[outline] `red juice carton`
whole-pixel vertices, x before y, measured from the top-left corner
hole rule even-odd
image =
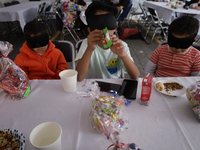
[[[149,76],[144,76],[142,83],[142,88],[140,102],[141,105],[144,105],[148,106],[149,104],[149,100],[151,95],[152,87],[152,83],[153,77]]]

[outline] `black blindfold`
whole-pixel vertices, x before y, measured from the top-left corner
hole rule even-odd
[[[98,29],[101,30],[106,28],[106,26],[108,30],[114,30],[116,27],[116,18],[113,13],[107,13],[109,14],[96,15],[90,16],[88,20],[87,18],[87,22],[89,26],[91,31],[96,30],[94,29]]]
[[[34,37],[25,37],[25,39],[30,47],[33,48],[37,48],[42,47],[47,45],[49,41],[49,36],[47,32],[43,33],[38,36]]]
[[[170,47],[175,47],[176,49],[180,49],[178,48],[182,49],[186,49],[188,48],[193,44],[195,36],[193,35],[189,37],[183,38],[177,38],[175,37],[171,34],[169,34],[168,37],[168,43]]]

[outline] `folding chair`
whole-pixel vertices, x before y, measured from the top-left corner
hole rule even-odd
[[[50,5],[46,7],[44,13],[44,18],[42,18],[42,20],[46,25],[49,31],[49,34],[52,35],[56,32],[56,29],[53,21],[51,20],[54,18],[55,18],[56,13],[52,11],[52,5]],[[52,30],[53,28],[53,32]]]
[[[62,11],[58,6],[56,9],[56,13],[60,20],[62,20],[63,28],[62,26],[61,36],[61,40],[64,40],[64,36],[68,34],[70,34],[77,44],[77,41],[81,40],[80,39],[76,32],[74,31],[76,30],[80,30],[80,28],[72,28],[72,29],[67,27],[67,26],[63,21],[63,15]]]
[[[18,1],[11,1],[11,2],[13,5],[20,4],[20,2]]]
[[[4,7],[12,6],[13,4],[10,2],[6,2],[5,4],[4,2]]]
[[[138,23],[145,26],[148,25],[148,27],[151,20],[151,15],[148,15],[146,8],[140,3],[138,3],[141,10],[142,10],[142,14],[138,20]]]
[[[39,5],[39,7],[37,17],[37,21],[42,21],[44,19],[45,15],[44,8],[45,10],[46,2],[45,2]]]
[[[53,12],[56,12],[56,8],[60,6],[61,4],[60,0],[55,0],[53,7]]]
[[[73,46],[72,42],[68,41],[52,41],[53,43],[56,47],[57,48],[62,52],[67,62],[70,63],[68,62],[72,63],[72,69],[75,69],[75,59],[74,50],[75,52],[74,48],[74,44]]]
[[[140,16],[144,13],[140,12],[136,12],[137,8],[138,7],[133,6],[133,4],[132,4],[127,15],[124,19],[123,21],[120,21],[120,25],[123,26],[126,21],[128,27],[130,27],[130,21],[135,20],[134,18],[133,20],[133,16]]]
[[[151,21],[150,25],[147,30],[146,34],[144,38],[147,43],[150,44],[154,38],[154,37],[158,32],[160,30],[164,37],[163,37],[165,41],[167,39],[167,35],[166,35],[168,31],[169,24],[165,23],[164,21],[160,19],[158,15],[156,10],[152,8],[148,7],[148,12],[150,13],[151,17]],[[152,27],[156,28],[152,31],[154,32],[150,41],[147,41],[147,36]]]

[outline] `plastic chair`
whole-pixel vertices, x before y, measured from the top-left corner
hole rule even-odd
[[[80,28],[72,28],[72,29],[67,27],[67,26],[63,21],[63,15],[62,11],[58,6],[56,9],[56,13],[59,18],[62,22],[63,25],[61,33],[61,40],[64,40],[64,36],[68,34],[70,34],[75,41],[77,43],[80,39],[76,32],[74,31],[76,30],[80,30]]]
[[[77,54],[78,53],[82,43],[84,39],[80,39],[82,40],[77,41],[75,45],[76,51],[76,56]]]
[[[52,41],[56,48],[58,48],[63,54],[67,62],[73,63],[72,64],[72,69],[75,69],[75,61],[74,48],[74,44],[73,46],[72,42],[68,41]]]
[[[164,21],[160,19],[156,10],[152,8],[148,7],[148,12],[150,13],[151,17],[151,21],[150,25],[147,30],[146,34],[144,38],[147,43],[150,44],[154,38],[156,34],[157,34],[159,30],[162,32],[164,37],[163,37],[165,41],[167,37],[166,33],[167,35],[169,24],[165,23]],[[150,41],[147,41],[147,36],[152,27],[156,28],[154,30],[154,32]]]

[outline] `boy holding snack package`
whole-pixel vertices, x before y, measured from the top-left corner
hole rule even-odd
[[[23,45],[20,49],[20,53],[16,57],[14,62],[27,74],[30,80],[35,79],[59,79],[59,73],[63,70],[68,69],[68,65],[65,59],[63,54],[59,49],[55,48],[55,45],[49,40],[49,36],[43,23],[41,22],[35,21],[31,21],[25,25],[24,30],[25,41]]]
[[[117,28],[116,20],[117,8],[110,2],[95,1],[89,5],[85,13],[87,22],[89,27],[88,28],[89,34],[87,38],[83,41],[78,53],[76,57],[77,65],[76,69],[78,72],[77,81],[81,81],[85,78],[119,78],[121,74],[121,68],[123,68],[124,72],[129,74],[132,79],[136,79],[139,77],[140,73],[137,67],[134,63],[132,58],[127,44],[119,39],[114,33]]]
[[[150,73],[151,76],[156,77],[178,77],[195,76],[199,76],[200,74],[200,51],[194,48],[192,45],[196,38],[199,28],[199,21],[196,19],[190,16],[183,16],[174,20],[170,25],[168,31],[168,44],[162,45],[157,48],[151,55],[149,60],[146,65],[145,70],[145,74]]]

